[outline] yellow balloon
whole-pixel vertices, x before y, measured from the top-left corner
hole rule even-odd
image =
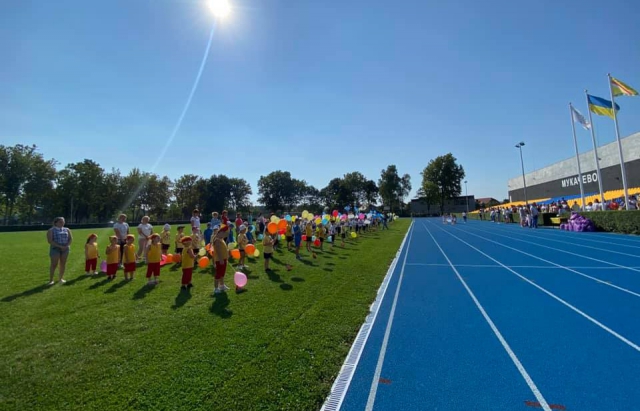
[[[295,222],[297,218],[295,215],[291,217],[292,222]]]
[[[282,234],[280,238],[283,240],[286,238],[284,234]]]
[[[260,256],[260,251],[257,249],[256,249],[253,254],[253,256],[257,258],[258,257]]]
[[[321,225],[322,219],[318,217],[319,218],[316,218],[315,222],[317,222],[315,223],[319,225],[320,223]]]
[[[276,223],[277,225],[278,220],[279,220],[277,216],[273,215],[272,217],[271,215],[270,221]]]
[[[352,238],[356,238],[357,236],[358,235],[354,232],[352,232],[351,235]]]
[[[228,246],[228,250],[232,250],[236,248],[237,245],[234,241],[233,243],[229,243]]]

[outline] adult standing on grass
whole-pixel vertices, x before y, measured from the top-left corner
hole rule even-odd
[[[150,219],[148,216],[144,216],[141,221],[137,228],[139,236],[138,240],[139,242],[139,246],[137,255],[137,259],[140,260],[142,259],[151,235],[153,234],[153,226],[149,223]]]
[[[120,268],[123,268],[122,262],[124,247],[126,244],[126,239],[129,232],[129,226],[126,221],[127,217],[125,214],[120,214],[117,221],[114,225],[114,229],[115,235],[117,239],[118,245],[120,246],[119,265]]]
[[[53,221],[53,227],[48,230],[47,235],[47,240],[50,245],[50,251],[49,253],[51,262],[50,267],[50,280],[49,285],[55,284],[54,279],[54,274],[57,267],[59,267],[59,273],[60,283],[65,283],[64,274],[67,260],[70,250],[70,246],[73,240],[71,230],[65,227],[65,219],[62,217],[56,217]]]

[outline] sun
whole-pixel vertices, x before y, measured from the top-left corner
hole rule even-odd
[[[209,7],[214,15],[219,18],[224,18],[228,16],[231,11],[231,7],[228,0],[208,0]]]

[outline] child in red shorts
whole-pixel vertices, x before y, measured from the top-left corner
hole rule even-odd
[[[120,246],[117,242],[117,236],[109,236],[110,244],[106,247],[107,265],[107,278],[112,281],[115,278],[119,264],[120,250]]]
[[[214,294],[219,294],[230,289],[224,284],[224,276],[226,272],[229,252],[225,240],[228,238],[229,226],[223,224],[217,232],[213,241],[215,260]]]
[[[124,270],[124,274],[125,280],[133,280],[133,277],[136,270],[136,251],[134,242],[136,238],[131,234],[126,235],[126,242],[124,246],[123,258]]]
[[[154,233],[149,237],[150,241],[150,245],[149,243],[146,250],[147,270],[146,276],[148,280],[148,285],[155,285],[159,283],[160,267],[161,258],[162,254],[162,247],[159,234]],[[153,276],[153,279],[150,278]]]
[[[192,247],[193,239],[188,236],[181,238],[181,242],[183,246],[182,257],[182,273],[181,289],[186,290],[192,287],[192,276],[196,259],[196,255]]]

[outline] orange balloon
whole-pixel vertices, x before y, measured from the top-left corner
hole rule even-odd
[[[245,251],[247,254],[248,255],[252,256],[254,253],[256,249],[254,245],[252,244],[250,244],[245,247]]]
[[[274,234],[277,232],[278,228],[277,224],[272,222],[268,224],[267,229],[270,234]]]
[[[175,263],[180,263],[181,261],[181,254],[174,254],[172,260]]]
[[[286,230],[287,226],[287,221],[285,220],[280,220],[277,225],[278,229],[282,230]]]
[[[198,264],[200,268],[206,268],[209,264],[209,258],[205,256],[199,259]]]
[[[205,248],[208,252],[209,250],[210,252],[211,244],[206,244]]]
[[[170,263],[174,262],[173,257],[173,255],[171,254],[167,254],[166,257],[166,263]]]
[[[236,259],[240,259],[240,250],[236,249],[233,250],[232,249],[230,253],[232,258]]]

